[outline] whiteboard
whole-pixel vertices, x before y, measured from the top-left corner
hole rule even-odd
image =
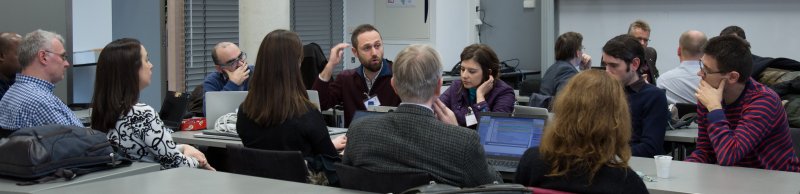
[[[784,57],[800,60],[800,38],[795,34],[800,32],[800,24],[797,20],[800,16],[800,1],[792,0],[705,0],[701,1],[689,0],[673,0],[667,1],[645,0],[562,0],[557,3],[558,34],[570,31],[575,31],[583,34],[586,51],[595,59],[593,65],[598,67],[602,51],[602,46],[610,39],[617,35],[626,33],[630,23],[637,19],[646,20],[652,27],[650,47],[654,47],[658,52],[657,68],[661,72],[665,72],[678,66],[679,62],[677,54],[678,40],[681,33],[691,29],[699,30],[705,33],[709,38],[717,36],[722,29],[730,25],[738,25],[744,29],[753,54],[768,57]]]

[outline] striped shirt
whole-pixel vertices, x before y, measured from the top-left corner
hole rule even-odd
[[[702,104],[698,103],[698,119],[699,129],[696,149],[687,160],[692,162],[713,163],[725,166],[736,166],[796,172],[800,172],[800,162],[793,149],[786,113],[777,94],[766,86],[749,78],[742,94],[733,104],[723,105],[722,109],[709,112]]]
[[[54,124],[71,125],[83,127],[83,125],[70,109],[57,97],[52,93],[55,85],[47,81],[21,74],[17,74],[15,84],[12,85],[0,101],[0,125],[4,129],[12,130],[49,124]]]

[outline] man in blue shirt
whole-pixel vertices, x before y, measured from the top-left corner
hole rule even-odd
[[[0,102],[0,125],[3,129],[12,130],[49,124],[84,126],[63,102],[52,93],[56,83],[64,79],[65,72],[70,65],[67,58],[67,52],[64,47],[64,39],[59,35],[49,31],[37,30],[28,34],[23,38],[19,47],[19,61],[22,66],[22,72],[16,75],[15,83],[9,88]]]
[[[601,65],[606,67],[606,72],[623,84],[627,98],[631,115],[633,132],[630,141],[632,155],[640,157],[652,157],[655,155],[663,154],[663,142],[668,119],[667,101],[664,92],[653,85],[646,83],[637,70],[641,65],[645,65],[644,58],[644,49],[634,36],[627,35],[620,35],[608,41],[603,48],[602,59]]]
[[[20,70],[19,61],[17,55],[17,49],[22,37],[16,33],[10,32],[2,32],[0,35],[0,100],[2,97],[14,82],[15,76]]]
[[[212,59],[215,64],[216,71],[209,74],[205,79],[203,85],[204,93],[218,91],[248,91],[248,80],[254,67],[246,65],[247,54],[241,50],[237,45],[231,42],[221,42],[216,45],[212,51]]]

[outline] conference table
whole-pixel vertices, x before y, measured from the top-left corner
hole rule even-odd
[[[176,143],[184,144],[199,145],[205,146],[222,148],[226,148],[226,144],[235,144],[240,145],[243,143],[238,140],[231,140],[211,138],[206,138],[196,137],[195,134],[203,133],[200,131],[177,131],[171,134],[173,139]],[[335,134],[329,136],[332,139],[345,134],[343,133],[339,134]],[[334,128],[341,130],[345,128],[328,127],[329,129]]]
[[[725,166],[721,166],[714,164],[707,164],[679,161],[671,161],[670,177],[666,179],[656,178],[656,172],[655,163],[653,158],[632,157],[629,163],[633,170],[642,172],[646,175],[655,179],[654,182],[647,181],[643,182],[651,193],[719,193],[734,194],[773,193],[800,193],[800,173],[758,169],[752,168]]]
[[[69,181],[55,181],[33,185],[21,186],[15,184],[21,181],[6,179],[0,179],[0,194],[23,193],[35,193],[47,190],[58,188],[89,183],[99,181],[146,173],[158,171],[160,170],[160,165],[156,163],[149,163],[133,162],[129,167],[121,167],[113,169],[91,173],[81,176]]]
[[[72,186],[48,190],[38,193],[49,194],[86,193],[140,194],[149,193],[247,193],[324,193],[330,194],[349,193],[367,193],[360,191],[301,183],[221,172],[217,172],[193,168],[176,168],[167,170],[136,175]]]

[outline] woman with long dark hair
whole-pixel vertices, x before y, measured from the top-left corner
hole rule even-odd
[[[206,161],[204,154],[191,146],[182,144],[176,145],[171,136],[171,130],[165,127],[156,112],[151,106],[138,102],[140,91],[149,85],[153,66],[150,62],[146,49],[138,40],[129,38],[122,38],[109,43],[101,52],[97,62],[95,85],[92,101],[92,119],[91,124],[92,128],[108,133],[109,141],[113,143],[118,152],[131,159],[136,161],[160,163],[162,169],[166,169],[178,167],[199,167],[214,170]]]

